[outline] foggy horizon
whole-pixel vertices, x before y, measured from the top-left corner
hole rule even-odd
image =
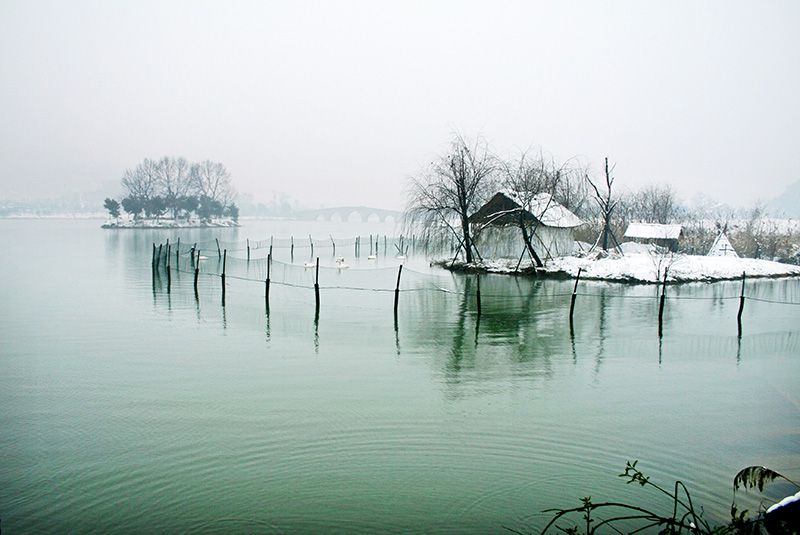
[[[513,157],[525,149],[540,150],[560,161],[577,158],[599,177],[605,156],[616,165],[617,186],[623,190],[668,182],[687,203],[699,192],[738,207],[773,198],[800,178],[794,167],[798,146],[800,75],[800,39],[795,32],[800,6],[790,2],[755,3],[651,4],[619,2],[603,6],[505,2],[491,7],[477,3],[277,3],[238,2],[231,5],[195,2],[117,4],[6,1],[0,7],[0,95],[2,104],[0,197],[48,197],[96,190],[146,158],[173,156],[220,161],[230,170],[236,191],[263,202],[279,190],[309,206],[366,205],[401,210],[407,181],[447,148],[453,133],[484,138],[498,156]]]

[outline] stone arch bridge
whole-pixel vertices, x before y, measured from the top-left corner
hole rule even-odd
[[[359,221],[366,222],[371,221],[386,222],[399,221],[402,217],[402,212],[363,206],[345,206],[299,211],[295,213],[295,218],[299,220],[334,221]]]

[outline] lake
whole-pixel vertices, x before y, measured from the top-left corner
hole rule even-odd
[[[738,281],[668,287],[663,339],[657,337],[657,287],[580,282],[572,337],[567,316],[572,282],[501,276],[481,276],[481,315],[476,314],[476,277],[441,272],[412,250],[404,268],[396,320],[392,310],[399,261],[378,241],[378,259],[367,261],[367,234],[395,234],[390,224],[245,221],[240,229],[166,231],[100,230],[100,221],[46,220],[0,220],[5,256],[0,268],[0,513],[4,533],[127,533],[131,532],[280,533],[503,533],[505,528],[537,532],[551,518],[545,508],[578,506],[583,495],[598,500],[633,500],[668,512],[670,505],[652,492],[616,478],[630,459],[667,489],[680,478],[711,521],[727,520],[733,475],[747,465],[762,464],[796,478],[800,469],[800,307],[770,301],[800,302],[800,280],[748,281],[746,302],[741,340],[737,337]],[[265,248],[253,249],[250,266],[242,249],[231,252],[224,308],[219,278],[202,271],[195,299],[191,264],[153,280],[151,265],[152,243],[264,240],[271,236],[296,239],[294,266],[284,239],[275,242],[269,312],[264,299]],[[316,318],[312,270],[302,266],[320,255],[320,312]],[[351,269],[335,270],[330,235]],[[309,233],[320,240],[313,255],[306,244]],[[362,235],[361,256],[354,258],[354,236]],[[212,249],[201,266],[220,261]]]

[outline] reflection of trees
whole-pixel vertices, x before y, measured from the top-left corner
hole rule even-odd
[[[418,292],[413,304],[401,308],[405,315],[418,316],[413,322],[403,321],[407,331],[413,327],[413,336],[405,335],[403,351],[430,354],[438,368],[443,371],[446,384],[455,385],[478,381],[487,381],[510,376],[530,377],[537,376],[550,376],[553,372],[552,357],[571,354],[567,320],[568,298],[561,295],[568,283],[499,276],[481,276],[482,314],[478,316],[476,299],[477,281],[474,275],[458,277],[456,291],[451,293]]]
[[[598,345],[598,351],[595,360],[595,367],[594,372],[596,377],[599,373],[602,364],[605,348],[606,328],[606,302],[607,298],[606,293],[606,288],[601,288],[599,292],[599,312]]]

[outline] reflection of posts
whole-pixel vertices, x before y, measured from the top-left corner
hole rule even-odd
[[[477,283],[476,294],[477,316],[480,317],[481,315],[481,300],[480,279],[480,275],[478,274],[476,278]]]

